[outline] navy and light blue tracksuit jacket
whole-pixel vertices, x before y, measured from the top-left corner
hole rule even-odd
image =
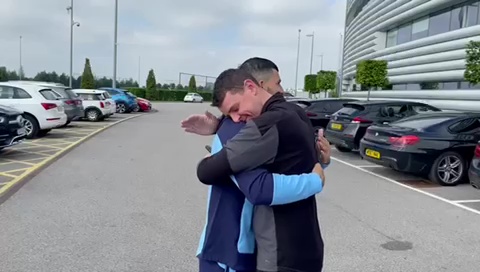
[[[312,196],[320,192],[323,187],[323,182],[318,175],[314,173],[291,175],[272,174],[264,168],[259,168],[230,176],[229,180],[221,181],[203,182],[210,185],[208,196],[207,217],[206,222],[197,251],[197,257],[202,260],[218,262],[220,266],[230,268],[225,271],[256,271],[255,239],[252,226],[254,205],[280,205],[295,202]],[[212,143],[212,154],[219,152],[229,139],[233,138],[245,125],[244,123],[235,123],[229,118],[223,118]]]

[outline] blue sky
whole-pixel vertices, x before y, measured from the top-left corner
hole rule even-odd
[[[149,69],[154,69],[158,81],[164,83],[178,82],[178,72],[203,74],[216,76],[225,69],[236,66],[248,58],[254,56],[267,57],[277,63],[280,68],[285,87],[290,88],[294,85],[298,28],[302,29],[300,62],[299,67],[299,82],[303,82],[303,76],[309,72],[311,39],[303,35],[315,31],[315,55],[324,54],[324,69],[338,69],[340,36],[343,31],[345,2],[340,0],[245,0],[241,2],[217,0],[194,1],[188,0],[175,1],[119,0],[118,63],[118,78],[137,78],[140,58],[140,81],[144,82]],[[27,75],[32,76],[40,71],[68,72],[69,58],[69,16],[65,8],[70,4],[69,0],[2,0],[3,7],[0,11],[0,46],[1,52],[0,65],[13,69],[19,69],[19,36],[23,35],[23,66]],[[104,0],[75,0],[74,18],[82,25],[75,29],[74,74],[81,75],[85,58],[90,58],[94,73],[98,76],[111,76],[113,72],[113,43],[114,1]],[[319,57],[314,57],[314,70],[320,70]],[[182,83],[188,81],[186,76]],[[198,78],[199,83],[205,80]]]

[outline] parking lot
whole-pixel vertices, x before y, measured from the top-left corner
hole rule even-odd
[[[381,178],[386,182],[392,182],[423,194],[429,197],[432,197],[472,212],[480,214],[480,190],[475,189],[469,184],[463,184],[451,187],[447,186],[443,186],[433,183],[428,180],[421,177],[395,171],[395,170],[374,164],[362,159],[358,153],[359,152],[343,153],[338,151],[332,146],[332,156],[334,160],[347,166],[356,168]]]
[[[21,186],[22,181],[28,176],[46,165],[59,156],[86,139],[107,128],[113,125],[126,120],[140,116],[142,114],[136,113],[130,114],[117,114],[107,119],[100,122],[77,121],[70,123],[67,127],[55,129],[49,132],[46,136],[31,140],[27,140],[19,144],[1,151],[0,158],[0,200],[4,198],[14,191],[15,187]]]

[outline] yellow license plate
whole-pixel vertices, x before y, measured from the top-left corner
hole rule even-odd
[[[337,130],[341,130],[342,128],[342,124],[334,123],[332,123],[331,126],[331,128]]]
[[[366,149],[365,151],[365,155],[369,157],[375,158],[376,159],[380,159],[381,157],[381,156],[380,152],[369,149]]]

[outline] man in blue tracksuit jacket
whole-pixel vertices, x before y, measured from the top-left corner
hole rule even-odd
[[[305,199],[320,192],[323,187],[323,182],[318,174],[314,173],[297,175],[283,175],[270,173],[265,169],[258,168],[251,171],[247,171],[230,177],[232,182],[223,182],[213,181],[205,184],[223,184],[210,186],[209,191],[206,223],[200,241],[197,252],[200,272],[251,272],[256,271],[255,240],[252,225],[254,205],[282,205]],[[218,131],[212,143],[212,154],[220,151],[225,143],[232,138],[244,127],[245,123],[235,123],[229,118],[223,118],[220,122]],[[325,168],[326,164],[321,166]]]

